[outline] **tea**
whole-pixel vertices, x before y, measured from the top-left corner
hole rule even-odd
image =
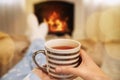
[[[56,49],[65,50],[68,49],[73,49],[75,47],[71,46],[55,46],[51,48]]]

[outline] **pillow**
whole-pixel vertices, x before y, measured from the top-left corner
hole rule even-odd
[[[2,32],[0,32],[0,76],[2,76],[5,71],[6,71],[8,67],[7,66],[11,65],[7,63],[11,63],[10,62],[13,58],[14,53],[15,49],[15,46],[13,41],[9,36],[9,35]]]

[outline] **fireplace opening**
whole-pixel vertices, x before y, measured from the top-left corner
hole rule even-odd
[[[34,5],[34,12],[37,17],[37,18],[39,22],[39,23],[46,22],[48,23],[49,29],[49,33],[47,34],[54,34],[58,36],[64,36],[62,35],[67,34],[71,36],[74,29],[74,20],[73,22],[74,18],[74,4],[69,2],[61,1],[44,1],[46,2],[41,2]]]

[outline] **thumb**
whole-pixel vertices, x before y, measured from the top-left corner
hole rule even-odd
[[[58,67],[54,70],[58,73],[67,74],[73,74],[77,76],[78,74],[79,76],[77,69],[72,67],[66,66],[60,66],[62,67]]]

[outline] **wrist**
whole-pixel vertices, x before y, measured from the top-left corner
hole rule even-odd
[[[105,75],[107,74],[101,73],[102,74],[95,73],[93,74],[87,75],[83,74],[85,75],[82,77],[84,80],[112,80],[107,76]]]
[[[101,73],[103,74],[96,75],[94,78],[94,80],[112,80],[107,76],[105,75],[107,74]],[[92,78],[92,80],[93,80],[93,79]]]

